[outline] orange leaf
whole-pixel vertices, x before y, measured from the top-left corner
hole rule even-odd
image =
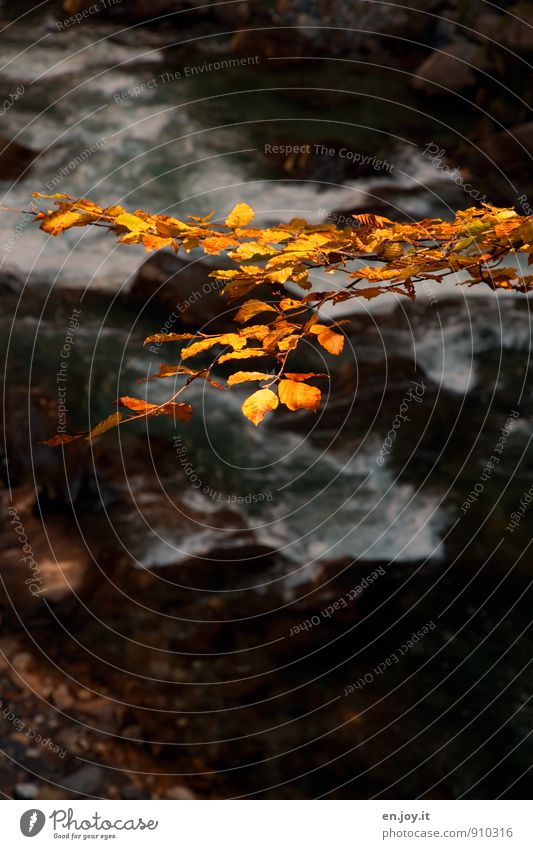
[[[316,324],[309,329],[311,333],[316,334],[319,342],[328,352],[334,355],[338,355],[342,352],[344,344],[344,337],[341,335],[330,330],[326,325]]]
[[[61,434],[57,434],[47,440],[41,442],[40,444],[49,446],[54,447],[59,445],[68,443],[82,438],[86,434],[82,433],[74,435]]]
[[[236,372],[228,378],[228,384],[232,386],[244,382],[249,381],[264,380],[271,379],[272,375],[264,373],[256,372],[247,372],[240,371]]]
[[[279,384],[279,397],[280,401],[293,411],[300,409],[317,410],[321,399],[321,390],[307,384],[288,379],[286,380],[281,380]]]
[[[262,421],[267,412],[276,408],[279,402],[278,398],[272,390],[262,389],[254,393],[245,400],[242,406],[242,410],[245,416],[256,426]]]
[[[218,236],[214,236],[204,239],[202,243],[205,253],[213,255],[219,254],[236,243],[236,239],[223,235]]]
[[[88,441],[97,436],[118,425],[126,415],[119,412],[116,412],[97,424],[90,432],[85,439]]]
[[[235,317],[235,321],[239,323],[243,323],[255,316],[263,312],[269,311],[276,312],[275,308],[261,301],[255,299],[251,299],[242,305]]]
[[[304,381],[310,378],[327,377],[327,374],[313,373],[293,373],[285,372],[284,375],[288,380],[299,382]]]
[[[262,350],[258,348],[245,348],[245,349],[226,354],[220,357],[218,361],[221,364],[227,361],[237,359],[244,359],[254,357],[258,357],[267,356],[268,352]]]

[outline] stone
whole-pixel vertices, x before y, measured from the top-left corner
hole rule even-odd
[[[435,50],[425,59],[417,69],[412,81],[412,87],[418,91],[428,95],[436,94],[457,93],[475,84],[476,80],[476,73],[483,61],[483,47],[463,39],[458,39],[440,50]]]

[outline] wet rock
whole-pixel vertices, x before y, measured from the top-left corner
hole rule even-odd
[[[484,66],[484,55],[483,48],[479,45],[463,39],[458,39],[440,50],[430,54],[417,69],[411,84],[414,89],[428,95],[437,94],[458,93],[475,84],[477,71]]]

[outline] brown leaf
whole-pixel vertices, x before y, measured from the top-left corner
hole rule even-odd
[[[59,445],[68,443],[79,439],[86,435],[84,432],[79,434],[72,435],[62,434],[57,434],[47,440],[40,442],[39,444],[55,447]]]

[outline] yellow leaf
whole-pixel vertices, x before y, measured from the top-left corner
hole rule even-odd
[[[42,221],[40,228],[45,232],[49,233],[54,236],[58,236],[65,230],[81,222],[86,223],[88,218],[81,213],[70,210],[66,211],[62,210],[47,215]]]
[[[267,356],[269,353],[259,348],[245,348],[245,349],[226,354],[220,357],[218,361],[221,364],[227,361],[237,359],[244,359],[254,357],[258,357]]]
[[[293,411],[300,409],[316,410],[320,404],[321,396],[321,391],[317,388],[304,383],[286,379],[279,382],[279,397],[280,401]]]
[[[141,232],[149,230],[149,224],[141,218],[130,213],[123,213],[115,218],[115,223],[133,232]]]
[[[263,312],[269,311],[276,312],[275,308],[261,301],[255,299],[251,299],[242,305],[235,317],[235,321],[239,323],[243,323],[253,317]]]
[[[235,350],[239,350],[246,345],[246,340],[237,334],[232,333],[225,334],[204,339],[193,344],[182,350],[182,358],[187,359],[203,351],[207,350],[216,344],[229,345]]]
[[[231,228],[242,227],[246,226],[254,217],[254,212],[246,203],[240,203],[235,206],[225,221],[226,226]]]
[[[302,307],[301,301],[294,299],[290,298],[286,298],[281,300],[279,306],[284,311],[295,309]]]
[[[262,421],[267,412],[276,408],[279,402],[278,398],[272,390],[262,389],[254,393],[245,400],[242,406],[242,410],[245,416],[256,426]]]
[[[238,261],[249,260],[254,257],[259,258],[263,258],[277,253],[277,250],[265,244],[251,241],[240,245],[236,250],[232,251],[229,255],[233,260]]]
[[[240,371],[236,372],[228,378],[228,384],[232,386],[243,382],[250,381],[262,380],[271,379],[272,375],[264,373],[256,372],[247,372]]]

